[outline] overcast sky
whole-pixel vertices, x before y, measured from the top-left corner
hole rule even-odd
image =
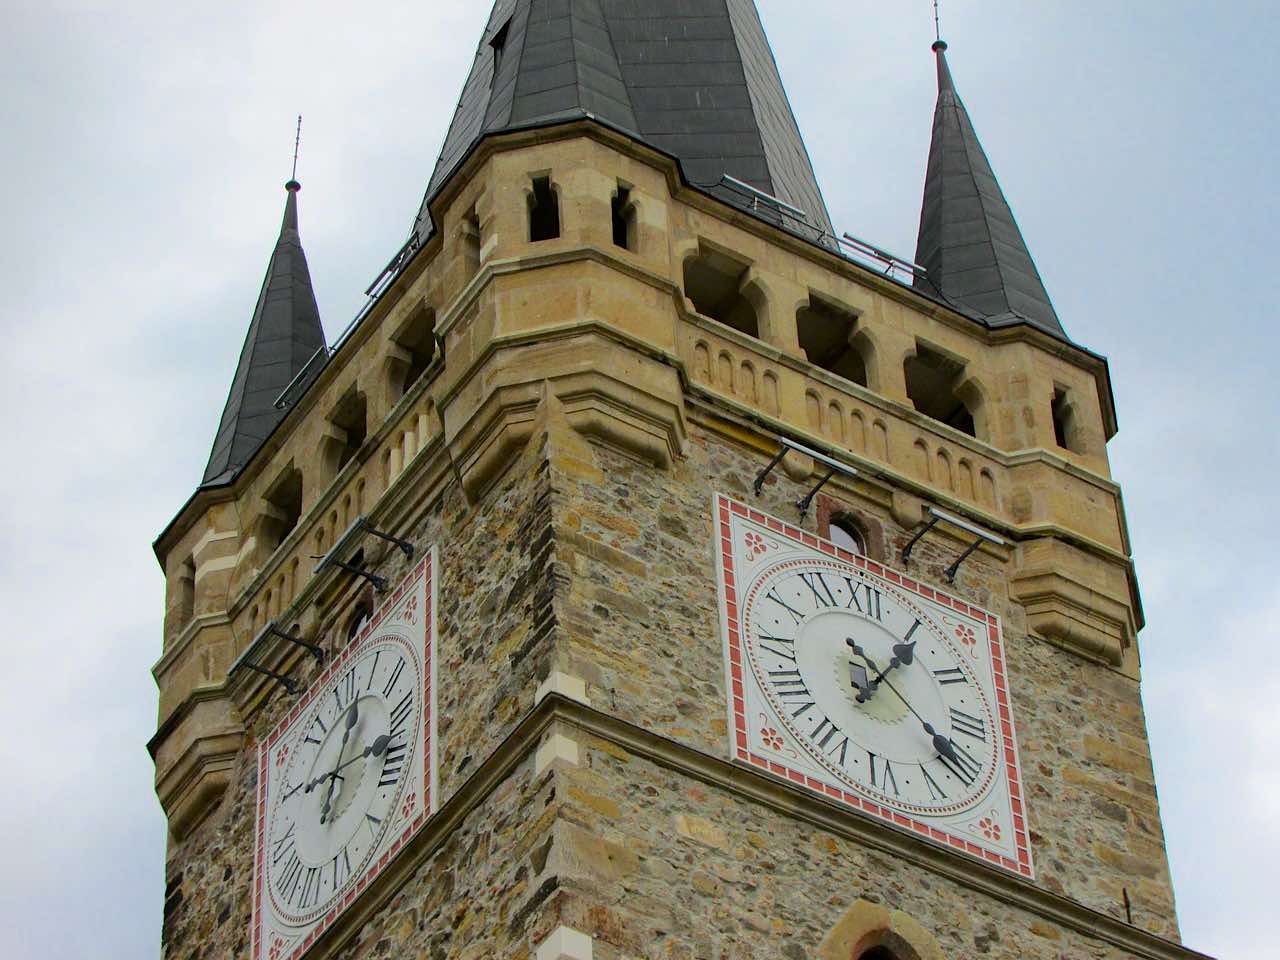
[[[165,829],[144,744],[155,730],[156,692],[149,671],[160,654],[163,581],[149,545],[198,483],[280,219],[297,115],[303,113],[301,229],[326,327],[332,339],[357,310],[364,287],[407,236],[489,9],[487,0],[364,3],[130,3],[0,0],[0,324],[0,438],[7,454],[0,484],[0,584],[5,682],[0,700],[0,954],[10,958],[157,957],[162,900]],[[945,0],[944,25],[953,73],[1069,334],[1110,359],[1122,431],[1109,450],[1125,496],[1146,609],[1144,694],[1182,928],[1187,944],[1230,960],[1274,957],[1275,861],[1280,844],[1280,656],[1277,651],[1276,381],[1276,6],[1263,0],[1195,3],[1182,0]],[[908,255],[912,253],[935,94],[930,0],[760,0],[762,15],[836,226]]]

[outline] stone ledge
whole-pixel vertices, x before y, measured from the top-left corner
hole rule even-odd
[[[160,742],[153,741],[152,748],[156,763],[156,793],[168,820],[169,829],[174,838],[182,840],[217,807],[232,779],[233,772],[245,740],[244,729],[234,717],[229,700],[220,697],[194,701],[189,708],[174,716],[174,723]]]
[[[858,816],[818,796],[807,794],[781,781],[666,738],[552,692],[539,702],[424,826],[403,851],[316,943],[308,960],[326,960],[337,956],[361,927],[372,919],[420,866],[443,847],[468,816],[536,751],[553,723],[595,738],[668,769],[776,810],[779,815],[806,822],[841,837],[927,869],[949,881],[1028,912],[1046,921],[1147,960],[1213,960],[1208,956],[931,843]]]

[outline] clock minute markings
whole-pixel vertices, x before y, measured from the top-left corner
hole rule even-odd
[[[976,781],[981,769],[981,763],[953,740],[949,740],[950,750],[939,755],[938,760],[948,771],[966,786],[970,786]]]
[[[832,722],[829,718],[823,716],[821,721],[809,735],[811,740],[828,756],[833,756],[838,750],[840,767],[845,767],[849,739]],[[836,737],[841,737],[838,742],[833,743]]]
[[[835,607],[837,604],[834,596],[821,572],[814,571],[809,573],[800,573],[799,577],[812,593],[818,604],[823,607]]]
[[[405,666],[405,661],[402,657],[396,665],[383,689],[384,696],[389,697],[397,684]]]
[[[791,715],[793,719],[799,717],[816,705],[812,696],[798,670],[780,670],[778,671],[768,671],[770,680],[785,705],[790,706],[798,704],[798,709]]]
[[[296,822],[291,822],[287,831],[283,836],[273,842],[273,855],[272,864],[278,863],[283,856],[292,849],[295,841],[294,835],[296,827]]]
[[[803,615],[781,599],[778,595],[775,587],[766,593],[765,598],[784,608],[798,625],[803,621]]]
[[[340,853],[334,856],[332,861],[333,875],[332,887],[336,891],[351,873],[352,869],[350,861],[348,848],[344,846]]]
[[[868,751],[869,762],[872,786],[886,793],[891,786],[895,796],[900,796],[899,790],[891,763],[887,758],[878,758],[877,755]],[[880,777],[877,776],[876,759],[880,759],[884,762]]]
[[[761,632],[758,637],[761,649],[795,664],[794,645],[796,641],[792,638],[777,637]],[[784,648],[789,647],[793,652],[788,653],[785,649],[769,645],[770,643],[780,645]]]
[[[875,619],[878,623],[883,621],[882,593],[870,585],[856,582],[851,577],[843,577],[847,585],[849,594],[849,601],[846,605],[846,609],[856,609],[858,613],[870,619]]]
[[[952,707],[950,711],[950,718],[953,729],[970,737],[985,742],[986,740],[985,722],[981,717],[976,717]]]

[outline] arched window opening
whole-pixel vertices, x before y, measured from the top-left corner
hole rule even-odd
[[[1076,421],[1075,407],[1070,401],[1068,391],[1060,387],[1055,389],[1051,409],[1056,444],[1060,448],[1077,453],[1083,453]]]
[[[696,256],[686,261],[684,271],[685,296],[692,301],[697,312],[727,325],[754,338],[759,338],[759,322],[755,307],[742,293],[742,288],[749,266],[718,252],[704,249]]]
[[[171,607],[173,619],[172,628],[173,633],[180,631],[191,621],[194,615],[195,597],[195,566],[194,557],[189,555],[183,561],[179,569],[172,596]]]
[[[491,87],[495,81],[500,70],[505,56],[511,21],[510,17],[495,33],[488,43],[493,50],[493,74],[491,78]]]
[[[613,241],[616,246],[632,251],[637,251],[637,219],[635,207],[630,198],[631,193],[630,188],[619,181],[617,190],[612,199],[612,225]]]
[[[831,542],[853,554],[862,555],[866,553],[864,536],[854,523],[844,516],[835,516],[831,520],[828,538]]]
[[[403,378],[399,386],[399,393],[402,397],[421,377],[430,365],[435,356],[436,349],[435,330],[435,312],[424,305],[418,305],[401,329],[393,338],[393,342],[409,354],[408,363],[404,370]]]
[[[544,176],[533,179],[528,201],[529,207],[529,220],[530,242],[537,242],[554,239],[560,237],[560,216],[557,193],[551,185],[549,177]]]
[[[268,490],[265,496],[264,522],[262,526],[264,544],[269,551],[274,551],[297,525],[302,512],[303,480],[301,472],[290,465]]]
[[[367,403],[365,395],[353,386],[335,408],[329,419],[338,432],[340,445],[336,450],[334,474],[339,473],[361,448],[367,437]]]
[[[840,305],[811,296],[808,304],[800,308],[796,316],[799,344],[811,363],[859,385],[868,386],[865,360],[853,342],[857,317],[855,312]]]
[[[482,244],[481,228],[477,208],[473,205],[463,218],[460,228],[460,236],[464,265],[465,279],[469,280],[476,275],[479,269]]]
[[[976,430],[973,414],[956,392],[962,382],[965,366],[963,362],[922,344],[918,344],[915,355],[907,359],[904,365],[907,393],[917,411],[975,438]]]
[[[367,601],[361,601],[348,620],[345,634],[345,638],[348,643],[355,639],[368,622],[371,616],[371,609]]]
[[[900,960],[889,948],[882,946],[876,946],[861,954],[858,960]]]

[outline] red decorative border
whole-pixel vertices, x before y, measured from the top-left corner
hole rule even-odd
[[[999,618],[959,599],[922,584],[865,557],[854,554],[808,532],[753,509],[722,494],[716,494],[716,520],[719,532],[719,553],[727,622],[733,722],[733,752],[736,759],[842,804],[953,849],[958,850],[1030,879],[1033,875],[1021,779],[1006,674]],[[949,833],[751,752],[748,745],[748,729],[745,705],[744,662],[739,624],[739,587],[733,556],[731,517],[734,513],[789,539],[881,577],[902,588],[988,625],[998,719],[1001,730],[1018,856],[1016,861]]]
[[[406,577],[359,633],[311,684],[308,690],[259,746],[258,788],[255,823],[256,833],[254,868],[253,911],[251,926],[251,958],[261,960],[267,955],[263,940],[263,892],[265,881],[265,855],[267,807],[267,788],[270,750],[334,677],[420,580],[424,581],[424,610],[425,647],[423,655],[423,759],[422,810],[377,861],[369,866],[359,880],[329,912],[315,924],[287,959],[299,959],[382,871],[423,826],[435,808],[434,783],[435,762],[434,745],[436,658],[434,569],[435,551],[433,547],[415,570]]]

